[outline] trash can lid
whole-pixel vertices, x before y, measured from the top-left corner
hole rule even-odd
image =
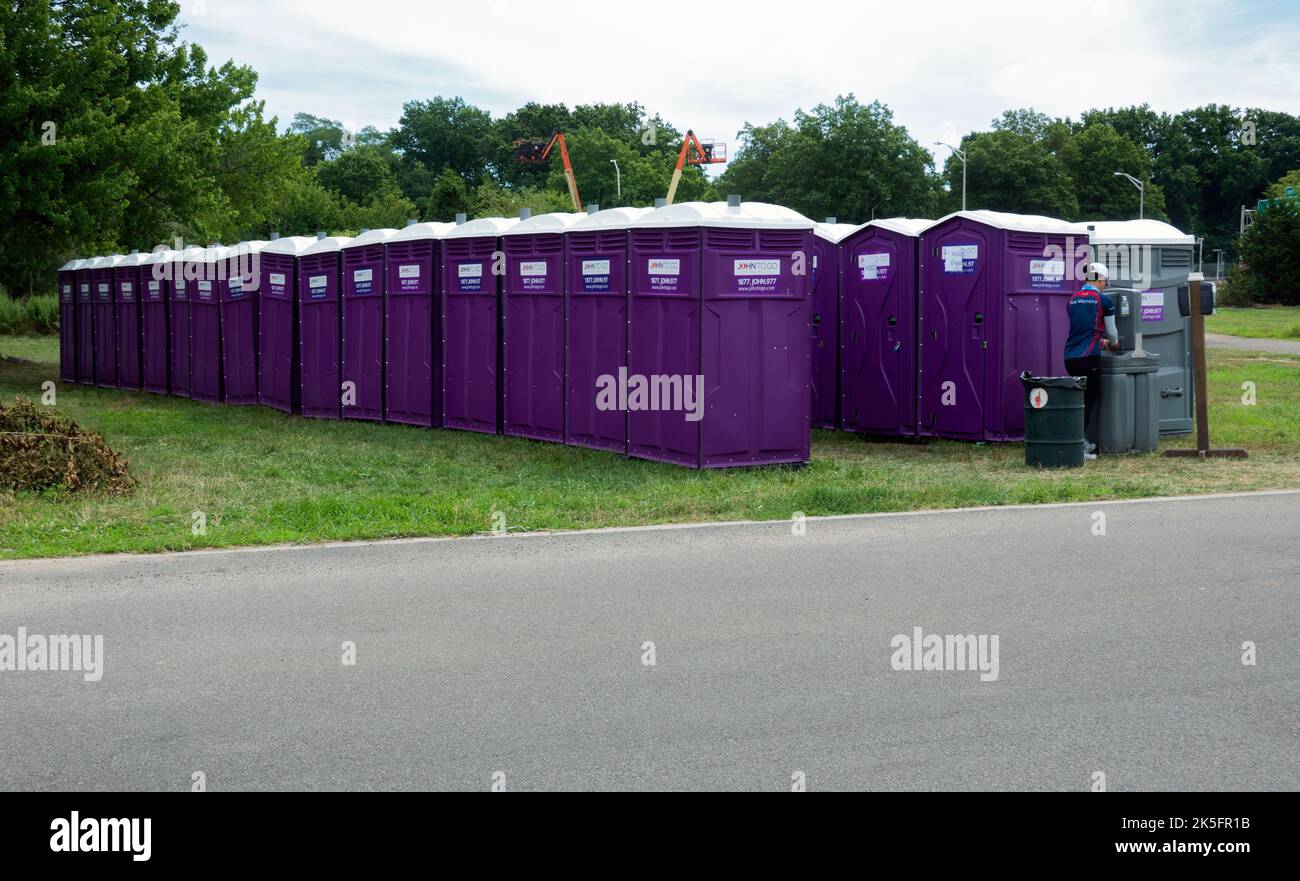
[[[1022,384],[1026,389],[1039,387],[1083,390],[1086,385],[1086,377],[1061,376],[1051,377],[1035,376],[1025,370],[1020,377]]]

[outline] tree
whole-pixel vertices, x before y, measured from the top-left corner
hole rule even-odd
[[[1233,278],[1232,286],[1237,287],[1242,276],[1256,303],[1273,303],[1285,305],[1300,305],[1300,289],[1295,282],[1300,276],[1300,200],[1288,199],[1257,213],[1253,222],[1238,240],[1238,249],[1243,267]]]
[[[326,188],[355,203],[364,204],[376,198],[386,197],[400,191],[391,163],[391,153],[379,146],[357,146],[345,152],[337,158],[315,166],[316,179]]]
[[[448,167],[460,175],[466,184],[475,185],[501,158],[493,152],[493,127],[490,114],[465,102],[462,98],[437,97],[429,101],[410,101],[405,104],[398,128],[391,135],[390,142],[407,163],[415,163],[425,171],[422,189],[414,194],[407,190],[408,197],[419,197],[428,191],[433,175]]]
[[[1077,211],[1065,220],[1124,220],[1138,217],[1141,200],[1146,218],[1165,219],[1163,190],[1151,178],[1151,160],[1144,150],[1105,122],[1093,121],[1075,131],[1060,152],[1060,157],[1071,179],[1077,206]],[[1140,200],[1139,191],[1126,178],[1115,176],[1119,170],[1145,182],[1144,198]]]
[[[781,121],[767,127],[746,126],[742,133],[742,148],[728,170],[716,181],[717,192],[739,192],[746,199],[777,202],[816,218],[832,214],[845,221],[867,221],[875,208],[876,216],[900,215],[929,216],[935,207],[931,155],[901,127],[893,124],[891,111],[877,101],[864,106],[852,95],[837,97],[833,105],[819,104],[809,112],[797,111],[793,126]]]
[[[1061,158],[1053,154],[1044,143],[1008,129],[965,135],[960,146],[967,156],[967,203],[969,208],[1068,218],[1078,216],[1079,208],[1071,176]],[[950,210],[960,206],[962,164],[956,156],[950,156],[945,164],[943,176],[949,188],[948,203]]]

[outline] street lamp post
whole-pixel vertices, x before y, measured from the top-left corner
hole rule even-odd
[[[616,194],[621,198],[621,174],[618,163],[616,159],[612,159],[609,161],[614,165],[616,173]]]
[[[966,201],[966,170],[967,164],[965,152],[945,142],[937,141],[933,145],[938,145],[947,146],[961,161],[963,166],[962,179],[962,211],[965,211],[967,206]]]
[[[1123,177],[1130,181],[1133,185],[1137,187],[1139,191],[1140,202],[1139,213],[1139,219],[1144,219],[1144,182],[1126,173],[1117,171],[1113,175]]]

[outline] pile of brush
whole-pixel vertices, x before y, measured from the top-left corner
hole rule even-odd
[[[136,482],[129,472],[127,460],[111,449],[100,434],[86,431],[69,417],[50,408],[36,406],[29,400],[18,396],[11,407],[0,403],[0,487],[20,491],[41,490],[52,487],[60,487],[70,491],[88,491],[114,494],[130,492]]]

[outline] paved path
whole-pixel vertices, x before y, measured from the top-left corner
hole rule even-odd
[[[1212,333],[1206,333],[1206,344],[1211,347],[1254,350],[1277,354],[1300,355],[1300,341],[1292,340],[1261,338],[1248,338]]]
[[[194,771],[204,771],[209,789],[416,788],[487,789],[500,771],[508,789],[787,789],[798,771],[811,789],[1086,789],[1099,770],[1111,789],[1300,789],[1300,492],[1229,497],[812,520],[798,537],[789,523],[0,563],[0,633],[93,633],[105,636],[104,678],[93,684],[70,672],[0,672],[0,789],[187,789]],[[999,637],[998,679],[984,683],[975,671],[900,672],[891,668],[891,639],[917,626],[927,634],[987,634]],[[344,641],[356,644],[356,666],[339,662]],[[1242,665],[1245,641],[1257,645],[1258,664]],[[1105,513],[1106,535],[1094,535],[1095,512]],[[655,666],[643,664],[646,642],[654,642]]]

